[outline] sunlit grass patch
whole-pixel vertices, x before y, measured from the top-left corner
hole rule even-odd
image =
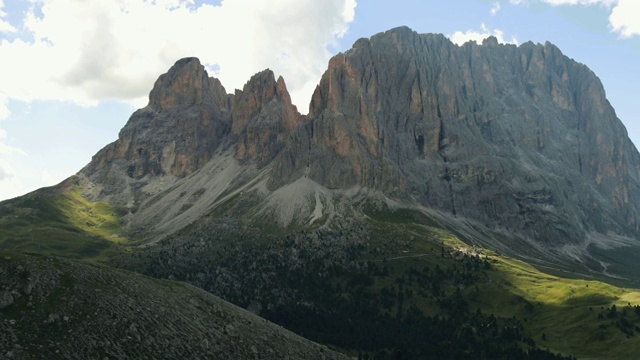
[[[487,280],[477,284],[478,292],[471,288],[462,289],[471,310],[480,309],[484,313],[490,313],[503,318],[515,317],[523,322],[528,335],[542,348],[580,358],[610,358],[619,359],[640,358],[640,329],[640,317],[633,306],[640,305],[640,290],[625,288],[593,279],[566,278],[561,276],[547,273],[523,261],[499,255],[492,251],[468,245],[446,229],[425,226],[417,227],[398,224],[396,230],[402,227],[416,237],[413,246],[417,254],[441,245],[448,251],[464,250],[487,258],[491,265]],[[426,265],[433,267],[435,263],[449,261],[436,256],[400,258],[390,263],[397,272],[410,266],[417,268]],[[433,305],[423,304],[424,309],[434,311]],[[613,304],[617,307],[616,315],[612,315]],[[418,236],[421,227],[423,236]]]
[[[640,305],[640,290],[623,288],[593,280],[569,279],[547,274],[519,260],[497,256],[491,256],[493,268],[490,276],[492,281],[482,289],[481,305],[503,316],[516,316],[524,319],[533,338],[544,347],[580,358],[606,355],[609,358],[636,358],[640,356],[640,333],[631,331],[630,335],[624,334],[624,321],[640,325],[640,319],[633,311],[632,306]],[[613,305],[626,311],[619,310],[615,317],[608,317]],[[521,304],[513,301],[514,296],[523,300]]]
[[[50,188],[41,189],[21,197],[4,202],[0,210],[0,248],[6,250],[39,253],[47,253],[77,258],[98,260],[105,259],[112,251],[124,251],[128,240],[120,234],[121,228],[119,219],[123,214],[106,202],[92,202],[83,197],[79,186],[71,186],[62,191],[55,191]]]

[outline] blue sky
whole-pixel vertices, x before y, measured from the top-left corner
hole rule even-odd
[[[220,1],[196,0],[0,0],[0,200],[20,195],[43,186],[53,185],[81,169],[101,147],[117,139],[118,132],[135,109],[144,106],[155,79],[181,57],[197,55],[213,77],[219,77],[229,94],[241,86],[255,73],[267,68],[284,77],[295,104],[305,114],[313,90],[332,55],[350,48],[355,40],[405,24],[420,33],[442,33],[458,43],[494,35],[502,42],[521,44],[527,41],[554,43],[569,57],[590,67],[603,82],[608,97],[635,144],[640,144],[640,15],[640,0],[452,0],[448,1],[414,0],[227,0]]]

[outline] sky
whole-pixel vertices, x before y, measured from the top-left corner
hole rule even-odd
[[[355,41],[398,26],[408,26],[419,33],[443,33],[458,45],[495,35],[501,43],[552,42],[567,56],[588,66],[603,82],[608,98],[628,130],[630,139],[640,146],[640,0],[231,0],[0,0],[0,200],[15,197],[44,186],[53,185],[78,172],[100,148],[114,141],[133,111],[147,104],[148,94],[159,75],[166,72],[178,58],[197,56],[211,75],[220,79],[228,93],[241,89],[253,74],[268,68],[284,78],[294,103],[303,114],[307,112],[311,95],[331,57],[339,52],[348,50]]]

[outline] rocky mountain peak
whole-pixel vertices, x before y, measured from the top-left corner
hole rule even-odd
[[[149,96],[149,105],[133,113],[129,120],[120,132],[118,140],[102,149],[81,172],[99,184],[110,184],[95,189],[99,197],[112,200],[116,203],[130,203],[136,196],[132,194],[133,189],[142,185],[131,188],[130,182],[141,180],[148,176],[172,175],[178,177],[185,177],[205,164],[212,156],[229,130],[231,122],[231,98],[217,79],[210,78],[198,59],[194,58],[186,58],[177,61],[167,72],[158,78]]]
[[[257,161],[259,166],[263,166],[274,158],[284,147],[286,136],[301,123],[302,117],[292,103],[284,79],[280,76],[276,82],[273,72],[268,69],[254,75],[245,85],[242,91],[236,90],[233,103],[232,112],[233,121],[231,131],[233,135],[237,135],[240,139],[236,149],[236,158],[240,160],[252,159]]]
[[[257,115],[264,109],[269,106],[269,102],[278,102],[287,108],[287,119],[282,119],[288,130],[293,129],[297,124],[298,116],[296,116],[297,110],[292,103],[283,78],[280,76],[276,82],[273,71],[266,69],[256,74],[244,85],[243,90],[236,90],[234,98],[233,109],[233,119],[232,132],[237,135],[244,130],[251,119]]]
[[[482,45],[490,47],[491,46],[498,46],[499,44],[498,39],[494,36],[489,36],[482,41]]]
[[[203,66],[200,63],[199,59],[191,57],[178,60],[167,72],[159,77],[149,95],[149,106],[158,109],[166,109],[178,106],[184,107],[201,104],[210,100],[211,91],[207,73]]]

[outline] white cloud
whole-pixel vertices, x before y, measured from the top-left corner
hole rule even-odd
[[[20,149],[6,144],[5,141],[7,137],[7,131],[1,128],[0,129],[0,199],[4,200],[5,199],[11,198],[23,193],[28,190],[21,181],[16,174],[17,173],[11,162],[12,158],[16,155],[21,156],[26,156],[26,153]]]
[[[16,32],[16,30],[14,26],[13,26],[5,19],[7,14],[4,11],[4,1],[0,0],[0,34],[3,33],[12,33]]]
[[[25,15],[24,27],[28,34],[18,39],[0,41],[0,57],[4,63],[0,70],[0,90],[10,98],[28,102],[36,99],[66,101],[90,107],[105,99],[117,99],[137,103],[144,103],[155,79],[181,57],[197,55],[203,63],[219,65],[219,77],[228,92],[241,88],[250,76],[268,67],[284,77],[295,103],[305,112],[312,92],[331,55],[327,48],[345,33],[354,17],[356,0],[301,1],[297,0],[225,0],[218,6],[207,4],[196,7],[192,0],[121,0],[107,1],[35,0],[36,7]],[[0,98],[0,116],[8,113]]]
[[[3,166],[2,160],[0,158],[0,199],[10,199],[25,193],[30,190],[34,190],[28,188],[16,178],[13,174],[4,172],[7,170]]]
[[[543,0],[543,2],[547,3],[554,6],[565,5],[601,5],[610,6],[618,2],[618,0]]]
[[[491,15],[495,15],[501,10],[501,6],[500,2],[495,2],[492,7],[490,11],[491,13]]]
[[[482,44],[483,40],[490,36],[496,37],[499,43],[504,43],[519,44],[515,36],[508,40],[504,38],[504,32],[498,29],[490,30],[483,22],[481,25],[481,30],[476,30],[470,29],[465,32],[457,31],[453,34],[448,35],[451,41],[458,45],[461,45],[469,41],[474,41],[478,44]]]
[[[8,100],[9,100],[7,96],[4,92],[0,91],[0,120],[4,120],[8,118],[10,114],[10,111],[8,107]]]
[[[627,37],[640,36],[640,2],[636,0],[619,0],[616,6],[613,8],[609,18],[610,24],[613,31],[618,33],[623,37]]]
[[[636,0],[537,0],[541,2],[554,6],[592,6],[596,5],[605,7],[610,11],[609,20],[609,24],[612,32],[618,33],[621,37],[626,38],[636,36],[640,36],[640,20],[638,20],[638,14],[640,14],[640,1]],[[517,5],[526,5],[536,0],[510,0],[510,3]]]
[[[6,180],[10,180],[15,177],[15,172],[14,170],[8,162],[1,158],[0,159],[0,183],[1,183]]]
[[[0,166],[5,169],[2,171],[5,175],[14,173],[13,169],[10,165],[8,159],[14,155],[19,155],[24,156],[28,155],[23,150],[5,143],[5,139],[7,138],[7,133],[5,129],[0,128]]]
[[[9,145],[3,144],[5,143],[0,142],[0,155],[11,155],[15,154],[26,155],[26,153],[22,150],[18,148]],[[5,131],[5,135],[6,137],[6,133]]]
[[[20,149],[11,146],[3,143],[7,136],[6,130],[0,128],[0,184],[5,180],[9,180],[14,178],[15,174],[15,170],[11,165],[8,159],[15,154],[22,155],[26,155],[26,153]]]

